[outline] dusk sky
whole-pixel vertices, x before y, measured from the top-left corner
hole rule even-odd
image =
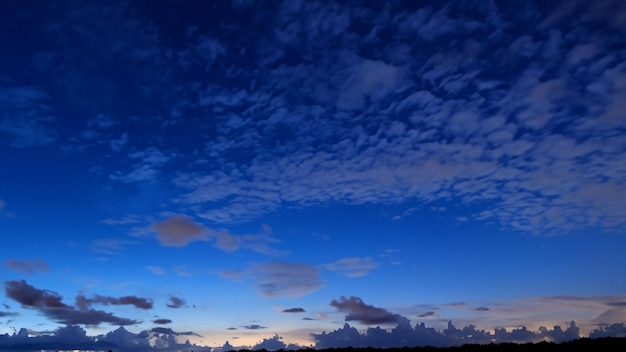
[[[467,341],[557,341],[580,336],[626,336],[626,1],[620,1],[165,1],[86,1],[0,0],[0,350],[11,341],[103,341],[168,350],[187,340],[200,346],[312,346],[433,344],[449,345]]]

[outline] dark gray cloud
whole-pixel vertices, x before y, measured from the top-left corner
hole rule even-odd
[[[338,300],[332,300],[330,305],[334,307],[340,312],[346,312],[347,314],[345,318],[346,321],[357,321],[364,324],[369,325],[391,323],[396,323],[403,319],[402,315],[391,313],[384,309],[365,304],[360,298],[352,296],[348,298],[343,296]]]
[[[481,311],[481,312],[485,311],[489,311],[489,308],[485,307],[478,307],[474,309],[477,311]]]
[[[66,308],[62,309],[56,308],[48,308],[39,310],[50,319],[62,324],[71,325],[99,325],[103,323],[108,323],[112,325],[125,326],[139,324],[142,321],[132,319],[117,317],[111,313],[100,310],[91,309],[83,310],[79,310],[72,308]]]
[[[77,296],[77,303],[78,309],[62,302],[62,297],[55,292],[37,289],[23,280],[19,281],[9,281],[5,282],[5,289],[7,297],[12,299],[19,303],[24,307],[35,309],[50,319],[59,323],[70,325],[98,325],[102,323],[107,323],[120,326],[137,324],[140,321],[118,317],[110,313],[104,311],[91,309],[88,303],[82,295]],[[128,300],[126,304],[137,304],[135,298]]]
[[[5,289],[7,297],[11,298],[25,307],[46,309],[49,308],[53,309],[56,308],[67,309],[71,307],[61,302],[62,301],[62,297],[56,293],[51,291],[37,289],[23,280],[17,281],[9,281],[5,282]]]
[[[150,309],[153,307],[153,303],[151,299],[133,296],[125,296],[117,298],[113,297],[106,296],[96,295],[90,298],[88,298],[82,295],[78,295],[76,299],[76,305],[80,308],[86,308],[92,304],[111,305],[131,305],[137,308],[142,309]]]
[[[243,328],[251,330],[265,329],[266,327],[256,324],[250,324],[252,325],[248,325],[242,326]]]
[[[156,319],[152,321],[155,324],[163,325],[172,323],[172,320],[168,319],[159,318],[161,319]]]
[[[432,316],[436,313],[432,311],[427,311],[429,312],[427,312],[422,313],[418,315],[416,316],[422,318],[425,317]]]
[[[288,313],[302,313],[306,311],[302,308],[288,308],[290,309],[285,309],[281,312]]]
[[[166,304],[167,307],[172,308],[180,308],[184,306],[185,302],[186,301],[181,298],[173,296],[170,296],[169,298],[169,302],[171,303]]]
[[[176,336],[195,336],[202,337],[202,336],[194,332],[177,332],[171,329],[171,328],[155,327],[157,328],[153,328],[149,331],[151,332],[159,334],[173,335]]]
[[[18,314],[14,312],[6,312],[0,311],[0,317],[6,317],[17,316]]]

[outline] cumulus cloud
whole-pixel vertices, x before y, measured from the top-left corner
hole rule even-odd
[[[348,258],[343,258],[333,263],[325,264],[324,267],[328,270],[337,272],[344,276],[352,278],[364,276],[368,274],[372,270],[379,266],[372,258],[368,257],[361,258],[355,257],[350,257]]]
[[[289,297],[296,298],[310,293],[315,291],[323,286],[323,282],[319,278],[319,270],[312,266],[304,263],[280,262],[269,262],[255,266],[250,272],[256,284],[258,292],[263,296],[268,298]]]
[[[340,312],[346,312],[345,321],[357,321],[364,324],[369,325],[391,323],[396,323],[403,319],[402,315],[391,313],[384,309],[365,304],[362,299],[352,296],[348,298],[343,296],[338,300],[332,300],[330,305],[334,307]]]
[[[7,268],[20,272],[24,274],[33,274],[39,272],[48,272],[50,269],[48,263],[42,260],[38,259],[30,260],[26,260],[6,259],[3,264]],[[0,209],[1,212],[1,206]]]
[[[550,329],[542,327],[537,331],[530,331],[525,326],[511,329],[499,328],[492,332],[478,329],[471,324],[460,329],[455,327],[452,322],[448,322],[447,327],[441,331],[427,327],[422,323],[411,326],[410,320],[403,318],[394,329],[386,330],[379,327],[371,328],[361,332],[347,323],[341,328],[330,332],[324,332],[320,334],[312,334],[316,342],[316,348],[361,347],[387,348],[401,346],[421,346],[444,347],[457,346],[469,344],[484,344],[510,342],[531,342],[550,341],[559,343],[579,338],[578,328],[574,322],[570,322],[564,330],[558,325]],[[599,329],[594,334],[603,334]],[[623,331],[617,327],[616,332]]]
[[[22,305],[23,307],[35,309],[50,319],[59,323],[70,325],[98,325],[103,323],[107,323],[120,326],[137,324],[140,321],[115,316],[111,313],[99,310],[95,310],[89,307],[89,302],[81,295],[77,296],[77,305],[78,309],[62,302],[62,297],[56,292],[38,289],[27,283],[23,280],[18,281],[9,281],[5,282],[5,289],[7,297],[11,298]],[[105,301],[113,301],[119,304],[144,305],[148,303],[143,300],[132,297],[127,297],[120,300],[103,297]]]

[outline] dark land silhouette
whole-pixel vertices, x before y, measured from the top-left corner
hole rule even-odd
[[[539,352],[543,351],[558,352],[583,351],[622,352],[626,351],[626,337],[603,337],[601,338],[582,338],[570,341],[558,343],[551,342],[525,343],[512,343],[508,342],[484,344],[467,344],[459,346],[441,347],[424,346],[418,347],[380,348],[366,347],[356,348],[350,347],[318,349],[278,350],[273,352],[311,352],[312,350],[320,352],[438,352],[442,351],[451,352],[471,352],[475,351],[486,352]],[[266,349],[260,349],[254,350],[242,349],[240,350],[223,351],[227,352],[271,352]]]

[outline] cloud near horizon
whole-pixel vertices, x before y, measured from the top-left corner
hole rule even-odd
[[[341,296],[339,300],[332,300],[330,305],[334,307],[340,312],[344,312],[348,313],[345,317],[345,321],[357,321],[363,324],[368,325],[381,324],[396,323],[405,318],[398,314],[391,313],[384,309],[365,304],[362,299],[354,296],[348,298]]]
[[[135,297],[128,296],[117,299],[109,297],[100,296],[92,300],[85,299],[82,295],[77,295],[77,307],[70,306],[62,302],[62,298],[58,293],[51,291],[37,289],[23,280],[17,281],[8,281],[4,284],[7,297],[21,304],[22,307],[35,309],[48,318],[59,323],[70,325],[99,325],[103,323],[107,323],[120,326],[131,325],[139,323],[141,321],[118,317],[110,313],[100,310],[95,310],[89,307],[90,303],[119,304],[128,304],[141,307],[149,304],[147,300]]]

